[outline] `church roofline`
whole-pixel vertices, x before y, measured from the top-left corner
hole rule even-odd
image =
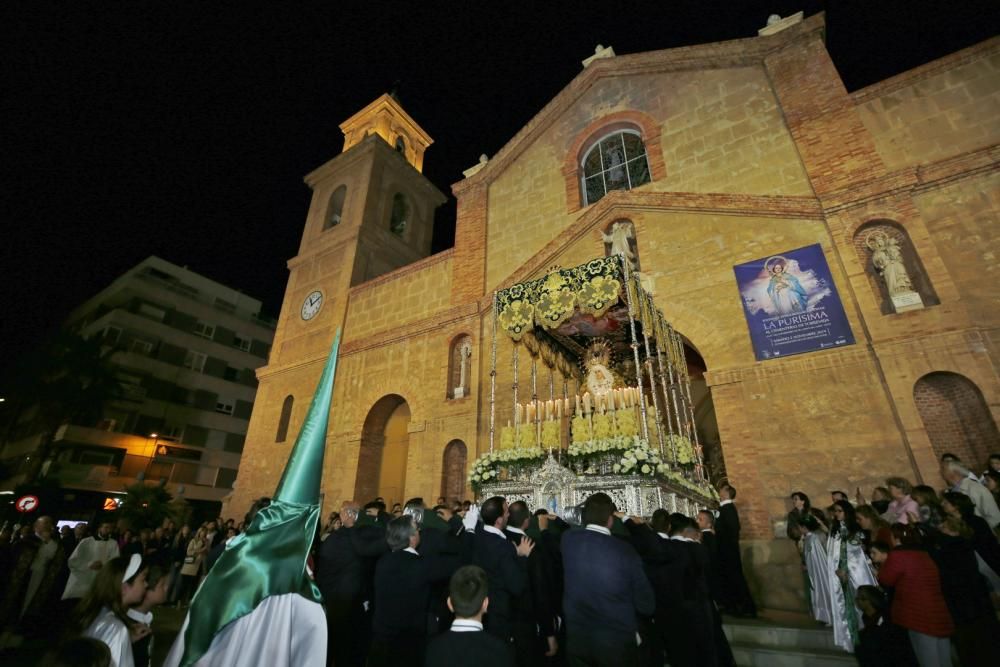
[[[701,69],[716,69],[759,65],[769,54],[782,49],[794,42],[823,32],[825,28],[825,13],[820,12],[776,34],[624,55],[596,60],[586,67],[547,104],[474,175],[452,184],[452,192],[457,195],[478,184],[491,181],[508,167],[527,147],[600,79],[621,76]]]

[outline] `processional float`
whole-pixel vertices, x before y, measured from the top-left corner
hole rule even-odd
[[[614,254],[569,269],[555,268],[542,278],[520,283],[493,293],[489,431],[489,451],[474,461],[468,479],[479,497],[502,495],[510,501],[523,500],[531,506],[559,514],[583,502],[592,492],[607,492],[621,512],[646,516],[658,508],[688,513],[716,504],[718,498],[705,473],[694,417],[689,376],[681,338],[662,315],[624,255]]]

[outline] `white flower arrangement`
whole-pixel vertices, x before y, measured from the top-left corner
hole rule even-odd
[[[469,483],[477,490],[481,484],[497,481],[500,475],[501,464],[507,464],[537,460],[545,457],[545,451],[540,447],[529,447],[525,448],[513,448],[497,450],[491,453],[483,454],[474,461],[468,476]]]
[[[645,446],[645,441],[638,436],[614,436],[610,438],[595,440],[590,440],[580,443],[570,445],[567,451],[570,458],[583,458],[618,451],[622,451],[632,448]]]
[[[662,459],[659,452],[645,443],[639,442],[631,448],[624,451],[620,460],[612,466],[613,472],[619,474],[633,474],[649,476],[664,475],[668,473],[669,469]]]

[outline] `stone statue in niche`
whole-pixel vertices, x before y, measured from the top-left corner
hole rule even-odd
[[[472,354],[471,342],[466,338],[459,347],[460,375],[458,386],[453,388],[453,394],[454,398],[463,398],[465,394],[466,380],[468,373],[468,367]]]
[[[638,257],[635,250],[633,250],[635,237],[632,223],[627,221],[614,222],[611,228],[611,233],[602,233],[602,238],[606,246],[606,256],[618,254],[624,255],[632,270],[638,270]]]
[[[882,230],[874,230],[865,235],[864,244],[872,252],[872,264],[884,283],[896,313],[922,308],[923,304],[921,297],[915,290],[905,267],[901,249],[898,240],[890,236]]]

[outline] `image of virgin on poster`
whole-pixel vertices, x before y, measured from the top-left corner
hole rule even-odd
[[[854,339],[821,246],[816,244],[734,266],[734,270],[756,358],[759,361],[854,344]]]

